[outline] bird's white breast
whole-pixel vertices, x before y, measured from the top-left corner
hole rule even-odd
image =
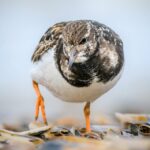
[[[111,81],[110,81],[105,84],[100,82],[101,83],[93,82],[90,86],[86,87],[76,87],[71,85],[65,80],[57,69],[54,59],[54,52],[53,50],[49,50],[49,52],[43,55],[41,60],[40,61],[35,63],[31,72],[32,79],[36,81],[37,83],[42,85],[44,86],[56,96],[65,101],[72,102],[80,102],[93,101],[102,95],[106,92],[113,87],[120,77],[121,73],[121,72]]]

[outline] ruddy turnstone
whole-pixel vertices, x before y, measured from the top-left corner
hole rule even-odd
[[[121,75],[124,62],[123,45],[122,41],[118,35],[111,29],[105,25],[91,20],[80,20],[76,21],[62,22],[56,24],[49,28],[46,32],[42,37],[36,49],[33,54],[32,59],[34,66],[31,74],[32,76],[33,84],[37,97],[35,116],[35,120],[37,120],[39,112],[39,108],[41,108],[42,115],[45,125],[47,122],[45,111],[44,100],[39,89],[38,84],[45,86],[52,94],[65,101],[70,102],[87,102],[84,108],[84,112],[86,123],[86,131],[90,132],[90,103],[94,101],[113,87],[117,82]]]

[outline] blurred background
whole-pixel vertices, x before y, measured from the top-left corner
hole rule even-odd
[[[94,102],[91,108],[92,114],[99,113],[114,114],[114,112],[121,112],[150,113],[150,0],[87,0],[31,0],[0,0],[0,122],[6,122],[23,118],[30,118],[31,121],[34,117],[34,112],[36,96],[32,87],[32,84],[30,76],[30,71],[32,67],[31,56],[41,37],[48,28],[57,22],[82,19],[90,19],[98,21],[109,26],[118,33],[124,42],[125,62],[124,74],[116,86],[109,92]],[[62,115],[72,115],[78,118],[83,117],[83,104],[72,104],[61,101],[51,95],[45,88],[41,87],[41,90],[45,99],[46,107],[46,111],[49,118],[59,117]]]

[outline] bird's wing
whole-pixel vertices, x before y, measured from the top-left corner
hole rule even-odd
[[[92,23],[96,28],[99,35],[99,41],[97,42],[101,43],[99,45],[99,50],[103,49],[103,48],[107,50],[105,51],[112,51],[112,49],[115,49],[121,58],[122,61],[123,59],[123,43],[118,34],[113,31],[112,29],[105,25],[97,22],[96,21],[92,21]]]
[[[43,55],[45,53],[50,49],[54,47],[57,43],[58,39],[59,41],[60,35],[61,35],[64,28],[67,23],[68,22],[60,22],[62,23],[58,23],[49,28],[42,37],[32,56],[32,58],[31,58],[33,62],[39,61]]]
[[[100,56],[101,62],[103,62],[103,69],[106,71],[110,72],[110,77],[112,73],[113,74],[115,75],[118,74],[122,67],[124,62],[123,44],[123,43],[118,34],[115,33],[112,29],[107,26],[103,24],[101,24],[97,22],[92,22],[95,27],[96,27],[97,31],[97,32],[99,36],[98,42],[99,42],[98,48]]]

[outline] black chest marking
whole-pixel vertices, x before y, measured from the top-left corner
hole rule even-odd
[[[55,55],[55,59],[56,65],[63,78],[70,84],[77,87],[85,87],[89,86],[92,82],[94,77],[93,76],[92,68],[94,67],[93,64],[94,63],[88,62],[84,63],[86,64],[79,63],[73,64],[71,69],[67,69],[69,68],[68,64],[68,60],[63,53],[63,45],[61,40],[60,39],[58,46],[56,48]]]
[[[96,78],[98,83],[101,82],[105,84],[107,82],[114,79],[114,78],[120,71],[123,65],[123,60],[122,55],[121,53],[117,54],[119,55],[119,60],[117,65],[116,66],[109,69],[106,69],[102,64],[106,61],[108,60],[103,59],[102,61],[99,56],[100,55],[92,54],[94,55],[90,59],[83,63],[74,63],[71,69],[72,70],[68,69],[68,60],[64,54],[63,51],[63,45],[62,40],[60,40],[55,52],[55,62],[58,69],[64,79],[70,84],[76,87],[86,87],[90,86],[95,78]],[[98,51],[97,49],[96,53]]]

